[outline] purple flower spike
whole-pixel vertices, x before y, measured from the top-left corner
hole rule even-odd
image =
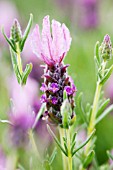
[[[58,91],[59,89],[59,87],[57,83],[52,83],[49,89],[51,91],[54,93]]]
[[[54,105],[58,103],[58,99],[56,97],[52,97],[51,102],[52,100],[52,104],[54,104]]]
[[[42,85],[40,89],[41,91],[45,92],[47,89],[47,85],[46,87],[45,83],[42,83]]]
[[[73,90],[70,86],[66,86],[65,88],[66,92],[68,95],[72,95],[74,91]]]
[[[40,101],[41,99],[41,103],[47,102],[47,99],[45,94],[42,95]]]

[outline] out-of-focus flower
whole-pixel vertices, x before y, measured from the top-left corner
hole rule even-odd
[[[58,21],[52,20],[52,35],[51,37],[50,26],[49,16],[46,16],[43,20],[43,25],[42,34],[40,37],[39,27],[37,24],[35,28],[34,29],[32,35],[31,43],[33,51],[36,55],[38,57],[44,61],[48,66],[52,65],[56,63],[61,63],[63,59],[69,50],[71,44],[71,40],[70,33],[67,27],[63,24],[61,25]]]
[[[61,25],[58,21],[54,20],[52,20],[52,34],[50,30],[50,25],[49,16],[45,16],[43,20],[43,27],[41,37],[39,31],[39,27],[37,24],[33,31],[31,41],[32,48],[34,53],[46,64],[44,72],[44,78],[45,76],[44,82],[42,85],[41,89],[44,93],[41,98],[41,102],[46,102],[46,110],[44,116],[45,114],[45,119],[48,120],[53,123],[58,124],[63,124],[62,120],[63,120],[61,113],[61,107],[63,103],[64,99],[64,96],[63,96],[67,86],[71,89],[69,90],[74,92],[70,93],[67,93],[68,100],[70,104],[71,112],[72,110],[71,117],[72,119],[74,116],[74,97],[73,95],[75,91],[73,84],[70,79],[70,78],[67,73],[66,70],[69,65],[65,65],[63,64],[63,60],[70,48],[71,42],[71,38],[70,33],[67,27],[63,24]]]
[[[9,118],[12,125],[10,129],[11,138],[11,142],[12,140],[14,146],[18,147],[22,147],[24,145],[28,143],[28,131],[31,129],[40,106],[40,102],[38,99],[38,86],[36,81],[30,78],[29,77],[26,86],[22,87],[18,84],[15,78],[16,77],[13,77],[10,86],[10,95],[13,101],[13,104],[11,112],[10,110]]]
[[[30,44],[30,35],[26,41],[23,51],[22,55],[26,57],[23,57],[24,62],[27,63],[31,62],[33,65],[32,71],[31,72],[29,76],[34,79],[39,83],[41,83],[42,79],[41,81],[41,76],[43,72],[43,68],[39,66],[43,63],[39,60],[38,61],[36,56],[32,51]]]
[[[6,158],[4,153],[1,147],[0,148],[0,170],[7,170],[5,169],[6,167]]]
[[[38,101],[39,103],[38,96],[38,85],[36,81],[34,79],[28,78],[26,86],[22,86],[22,88],[18,83],[14,77],[13,76],[10,80],[10,86],[9,88],[10,96],[13,100],[16,111],[20,113],[23,112],[21,113],[26,112],[24,113],[28,112],[28,108],[31,108],[32,112],[34,109],[34,105],[36,105],[36,101]]]
[[[12,24],[13,20],[15,17],[18,18],[18,13],[16,8],[13,3],[10,2],[12,1],[3,0],[1,1],[0,2],[0,27],[3,26],[5,27],[5,30],[8,36],[10,35],[10,28]],[[0,33],[0,42],[1,44],[5,42],[4,39],[4,38],[1,32]]]
[[[77,3],[79,11],[79,24],[81,27],[82,28],[88,29],[97,27],[99,18],[98,13],[98,1],[96,0],[78,0]]]
[[[10,129],[11,140],[14,146],[18,147],[22,147],[26,145],[27,143],[28,145],[28,131],[31,129],[35,118],[32,112],[30,113],[31,112],[24,113],[26,112],[21,113],[15,112],[17,113],[11,113],[10,116],[10,121],[12,124],[11,128]]]

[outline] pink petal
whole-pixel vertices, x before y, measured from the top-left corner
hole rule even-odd
[[[36,56],[40,58],[41,59],[42,59],[41,54],[42,49],[41,44],[41,40],[40,36],[39,27],[40,26],[36,25],[32,33],[31,38],[31,47],[33,51],[34,54],[36,54]]]
[[[65,39],[64,44],[65,48],[64,46],[65,49],[65,52],[69,51],[72,39],[70,35],[70,33],[68,29],[65,24],[62,24],[63,33],[64,35],[64,41]]]
[[[52,41],[50,29],[50,25],[49,16],[45,16],[43,20],[43,24],[42,35],[42,46],[43,50],[42,48],[43,53],[42,51],[43,55],[44,56],[50,60],[51,60],[52,56],[51,52],[52,50],[51,51],[52,46],[51,48],[52,43],[51,45]]]
[[[61,24],[58,22],[54,20],[52,20],[52,34],[53,38],[52,45],[52,49],[53,51],[52,52],[54,61],[59,62],[60,58],[64,52],[64,40],[63,31],[61,27]]]

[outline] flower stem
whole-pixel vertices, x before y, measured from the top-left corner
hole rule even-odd
[[[64,129],[59,127],[59,131],[61,144],[63,146],[64,145],[63,138],[64,136],[65,138],[65,133]],[[62,154],[63,168],[64,170],[68,170],[67,158],[64,154],[63,152]]]
[[[88,128],[88,134],[89,136],[94,129],[95,127],[96,116],[98,107],[98,104],[99,100],[102,87],[102,83],[101,85],[99,81],[97,81],[97,84],[94,98],[92,110],[91,116]],[[91,139],[88,144],[86,146],[86,155],[87,155],[90,149],[90,148],[92,141]],[[106,66],[106,62],[103,62],[102,65],[102,76],[104,76],[104,71]]]
[[[71,150],[71,146],[70,133],[70,129],[66,129],[67,141],[68,155],[68,170],[72,170],[72,157]]]
[[[17,42],[16,44],[17,56],[18,69],[19,69],[21,76],[23,72],[22,67],[22,63],[20,53],[19,43]]]
[[[40,161],[40,155],[37,148],[34,137],[33,132],[31,129],[29,132],[29,137],[31,142],[32,148],[39,161]]]

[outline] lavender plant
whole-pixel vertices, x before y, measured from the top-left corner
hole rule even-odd
[[[11,57],[13,68],[19,84],[23,85],[26,84],[27,78],[30,73],[32,69],[32,63],[26,65],[24,72],[23,69],[21,58],[21,52],[23,51],[24,45],[30,31],[30,30],[32,23],[33,17],[31,13],[30,18],[28,24],[25,31],[23,35],[22,34],[21,28],[19,23],[17,19],[15,19],[10,31],[10,38],[8,38],[4,31],[3,27],[2,30],[2,32],[4,36],[4,37],[8,43],[10,48]]]
[[[44,93],[41,98],[42,103],[46,103],[46,109],[44,113],[43,118],[44,119],[49,123],[47,124],[54,124],[58,126],[60,132],[61,144],[55,135],[52,131],[49,125],[47,125],[48,130],[60,148],[64,155],[63,154],[63,159],[64,169],[72,170],[72,158],[78,150],[85,146],[92,137],[94,133],[94,130],[88,137],[88,138],[81,146],[76,149],[75,148],[75,141],[76,133],[75,133],[72,138],[70,135],[70,131],[71,127],[75,121],[76,120],[75,109],[74,95],[76,92],[76,87],[73,82],[70,76],[68,76],[67,69],[68,65],[64,65],[63,60],[69,50],[71,42],[71,39],[69,31],[67,27],[63,24],[61,25],[58,21],[54,20],[52,20],[52,33],[51,35],[50,29],[50,25],[49,16],[45,16],[43,20],[43,25],[42,34],[40,37],[39,27],[37,24],[32,33],[31,43],[33,51],[37,56],[38,57],[42,59],[46,65],[44,67],[44,82],[42,85],[41,89]],[[65,157],[65,155],[68,159],[68,164]]]
[[[13,142],[20,147],[24,142],[24,147],[28,141],[29,145],[29,137],[32,145],[33,152],[31,157],[39,161],[31,161],[30,165],[30,169],[36,166],[35,170],[39,167],[45,170],[52,170],[51,165],[56,155],[56,148],[51,155],[47,154],[46,158],[42,162],[36,143],[34,136],[34,131],[40,118],[46,121],[48,131],[53,138],[60,149],[62,153],[63,169],[66,170],[71,170],[75,169],[84,170],[92,168],[95,169],[101,169],[96,163],[95,153],[94,148],[96,139],[95,132],[96,125],[110,112],[113,110],[113,104],[108,106],[109,99],[103,99],[102,94],[102,89],[105,83],[110,76],[113,70],[113,64],[109,69],[107,66],[108,61],[112,58],[112,48],[111,41],[109,35],[106,35],[102,43],[97,42],[95,48],[95,56],[94,56],[96,67],[96,72],[97,78],[96,89],[94,97],[93,105],[87,103],[85,110],[82,104],[82,94],[80,93],[76,101],[78,116],[82,118],[84,122],[83,124],[87,132],[87,136],[85,141],[78,145],[76,136],[77,134],[77,129],[75,128],[77,124],[77,117],[75,111],[75,97],[77,90],[73,80],[68,74],[67,69],[70,66],[67,64],[65,65],[63,61],[69,51],[72,39],[69,31],[65,24],[60,24],[57,20],[52,20],[52,24],[50,28],[50,23],[49,16],[45,16],[43,20],[43,26],[41,36],[40,34],[39,27],[40,26],[36,25],[32,33],[31,38],[31,46],[34,54],[46,64],[44,66],[43,64],[44,72],[43,76],[44,80],[40,89],[44,93],[41,97],[42,105],[36,117],[29,115],[27,111],[29,104],[26,104],[21,112],[18,110],[23,108],[21,103],[21,108],[18,104],[18,100],[15,99],[15,101],[19,107],[17,108],[16,115],[12,115],[10,121],[5,121],[1,120],[1,122],[6,122],[10,124],[12,133]],[[14,71],[16,75],[19,84],[25,85],[29,74],[32,68],[32,64],[31,63],[27,65],[24,71],[22,66],[21,55],[20,55],[23,50],[24,45],[29,33],[31,27],[32,21],[32,14],[31,16],[28,25],[23,36],[21,32],[20,25],[16,19],[11,29],[11,34],[10,38],[7,37],[3,29],[2,31],[4,36],[10,47],[11,57]],[[59,130],[60,141],[56,136],[52,129],[52,126]],[[18,166],[16,165],[18,161],[16,162],[13,168],[25,169],[22,165],[18,164]],[[113,159],[112,153],[111,155],[109,151],[107,153],[109,158]],[[79,158],[80,162],[75,162],[76,158]],[[27,101],[33,102],[32,97]],[[23,95],[22,89],[23,87],[20,89]],[[23,114],[24,108],[25,110]]]
[[[105,35],[103,42],[102,41],[101,46],[99,42],[96,43],[95,48],[95,56],[94,56],[96,67],[97,76],[96,89],[94,98],[93,105],[90,105],[89,102],[86,106],[86,109],[83,108],[81,100],[82,100],[82,94],[79,95],[77,103],[78,103],[78,108],[81,114],[81,116],[86,125],[87,133],[87,135],[90,135],[95,128],[98,123],[109,113],[113,110],[113,104],[107,107],[110,101],[109,99],[104,99],[102,94],[101,96],[102,90],[102,88],[106,82],[109,78],[112,73],[113,69],[113,65],[109,68],[107,68],[107,64],[108,62],[112,57],[112,46],[111,42],[110,37],[109,35]],[[82,164],[80,167],[80,169],[85,169],[89,166],[94,166],[92,161],[94,156],[94,148],[96,139],[97,138],[93,137],[86,146],[85,150],[83,152],[83,159],[80,157],[81,161],[82,160]],[[95,167],[98,168],[100,167]],[[83,160],[84,159],[84,162]]]

